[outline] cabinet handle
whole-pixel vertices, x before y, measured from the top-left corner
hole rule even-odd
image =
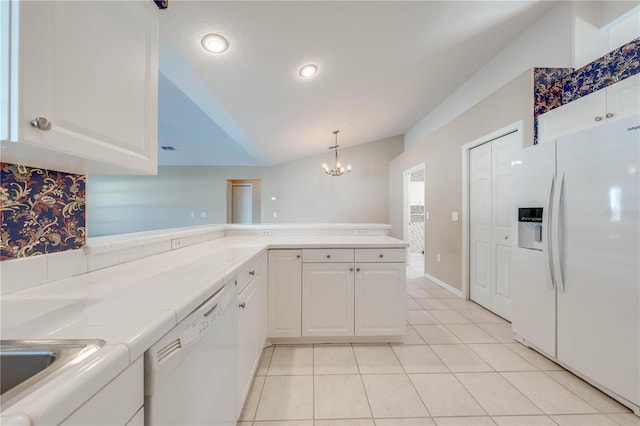
[[[614,113],[608,113],[604,116],[607,118],[610,118],[614,116]]]
[[[379,258],[383,258],[384,256],[384,254],[380,254],[379,257]]]
[[[596,116],[594,119],[594,121],[598,122],[602,120],[604,118],[600,116]]]
[[[326,258],[329,259],[331,258],[331,255],[326,255]]]
[[[505,235],[504,238],[504,240],[508,240],[509,239],[508,235]]]
[[[245,309],[246,305],[246,304],[247,303],[243,302],[239,304],[239,306],[241,309]]]
[[[349,268],[349,271],[352,272],[353,272],[354,269],[353,268]]]
[[[237,280],[234,280],[234,286],[237,286],[238,284]]]
[[[297,256],[296,254],[296,258],[301,259],[299,258],[301,257],[299,253]]]
[[[38,129],[42,131],[47,131],[51,130],[52,126],[51,124],[46,118],[42,117],[38,117],[36,118],[30,122],[31,127],[35,129]]]
[[[356,271],[359,272],[360,272],[360,268],[356,268]]]
[[[255,274],[255,270],[251,270],[250,272],[249,270],[249,275],[252,276],[256,275]]]

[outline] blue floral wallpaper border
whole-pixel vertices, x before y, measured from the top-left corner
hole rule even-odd
[[[640,58],[639,54],[640,46],[640,38],[635,40],[609,53],[595,61],[577,70],[566,77],[563,81],[563,97],[562,102],[565,104],[615,83],[640,72]]]
[[[86,221],[85,198],[86,176],[48,170],[0,162],[1,185],[0,190],[0,261],[81,248],[86,244]]]
[[[640,37],[575,71],[570,68],[534,68],[534,144],[537,144],[537,119],[539,115],[587,95],[636,74],[640,73]]]
[[[537,143],[537,118],[542,114],[557,108],[563,104],[563,80],[574,70],[571,68],[534,68],[534,120],[536,124],[534,127],[534,144]]]

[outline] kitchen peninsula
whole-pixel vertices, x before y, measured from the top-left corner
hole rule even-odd
[[[246,360],[241,369],[237,406],[241,407],[263,346],[273,339],[296,341],[397,341],[403,339],[405,323],[405,259],[406,243],[388,236],[389,225],[353,224],[326,225],[228,225],[187,228],[89,239],[86,255],[87,272],[4,295],[2,301],[2,339],[103,339],[107,344],[94,354],[3,409],[3,424],[71,424],[84,419],[82,409],[91,405],[91,413],[103,412],[102,422],[125,424],[143,421],[144,352],[228,283],[235,283],[234,295],[239,303],[232,303],[238,316],[239,359]],[[254,308],[240,299],[254,286],[259,297],[251,299],[260,307]],[[264,333],[255,333],[247,338],[243,333],[259,328],[268,323]],[[321,303],[332,300],[330,311],[323,309]],[[113,395],[129,403],[120,404],[107,395]],[[322,273],[324,285],[313,277]]]

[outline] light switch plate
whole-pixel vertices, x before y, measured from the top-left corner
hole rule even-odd
[[[452,221],[457,221],[459,220],[459,216],[458,212],[452,212]]]
[[[182,247],[183,245],[183,239],[181,238],[176,238],[171,240],[171,248],[173,249],[177,249]]]

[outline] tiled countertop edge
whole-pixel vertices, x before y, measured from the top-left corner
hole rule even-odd
[[[46,283],[86,273],[151,256],[157,254],[229,236],[293,236],[298,235],[329,236],[384,236],[389,234],[392,225],[384,224],[360,224],[339,223],[335,224],[275,224],[241,225],[226,224],[167,229],[109,236],[88,238],[87,245],[82,249],[17,259],[0,262],[0,294],[4,295]]]

